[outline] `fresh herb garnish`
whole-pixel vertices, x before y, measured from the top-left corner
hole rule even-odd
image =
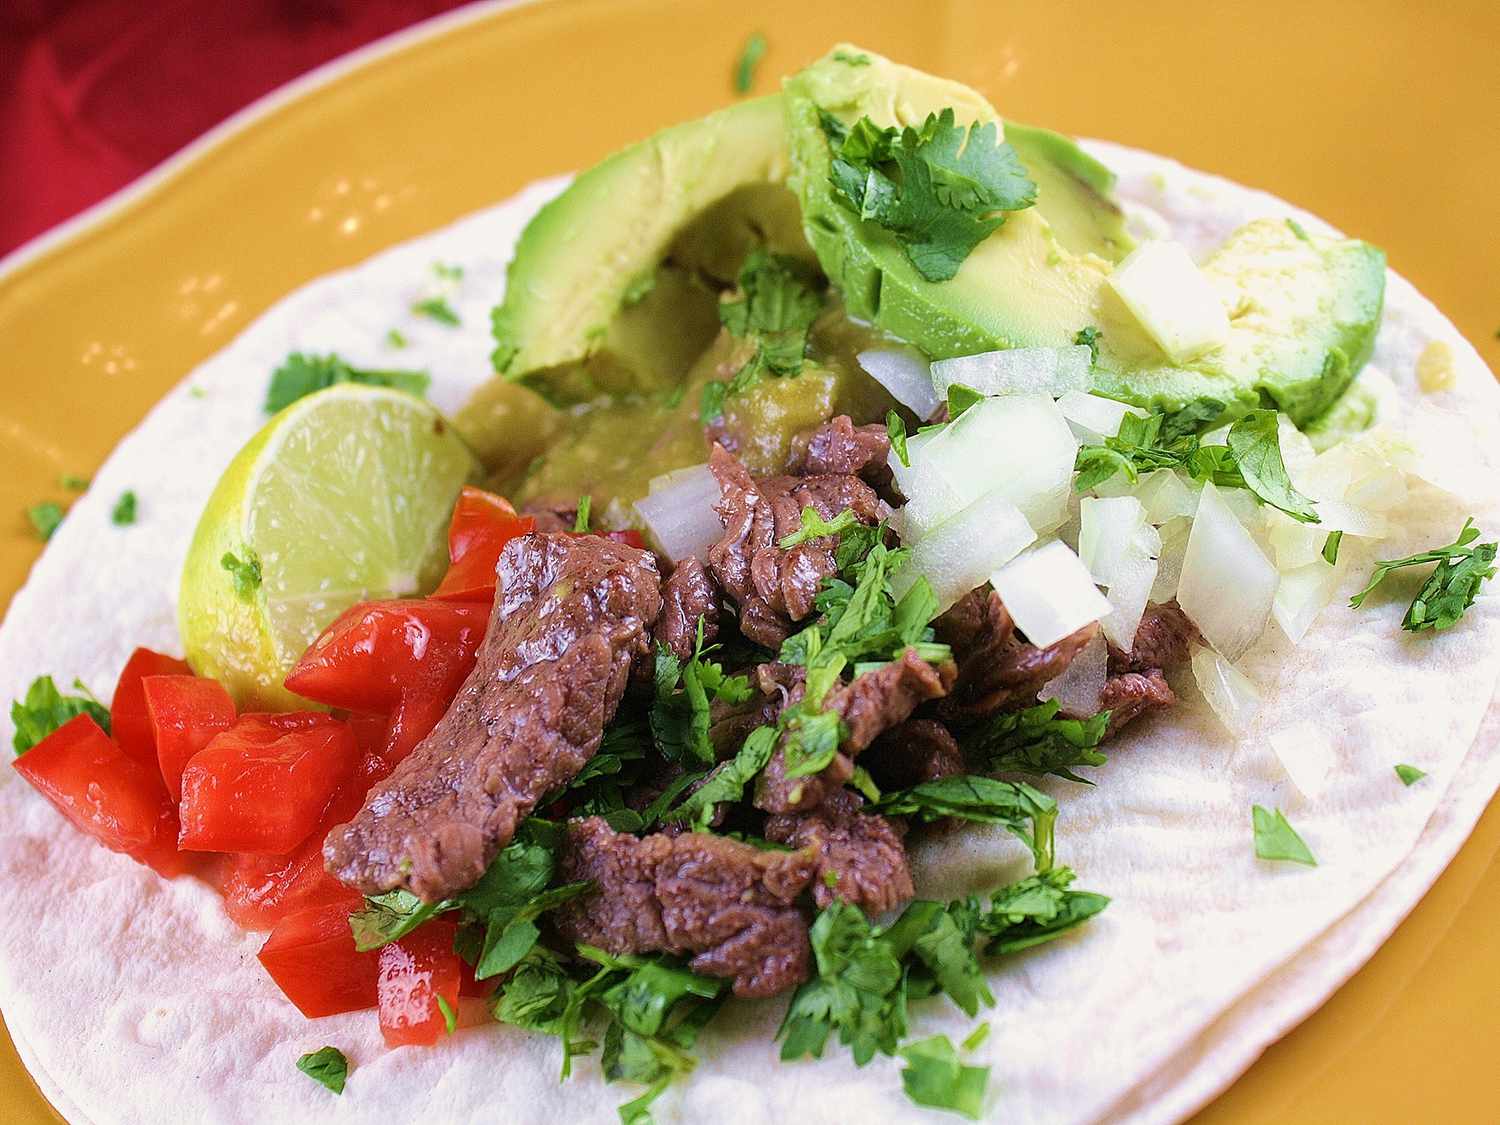
[[[74,474],[62,474],[59,479],[60,486],[70,491],[82,492],[90,486],[90,478]]]
[[[936,1035],[901,1047],[900,1054],[908,1062],[901,1072],[903,1088],[912,1102],[918,1105],[953,1111],[973,1120],[980,1120],[982,1103],[989,1075],[989,1068],[963,1064],[947,1035]]]
[[[262,566],[257,554],[246,547],[243,560],[231,552],[227,552],[221,557],[220,566],[229,573],[236,595],[241,601],[251,602],[262,582]]]
[[[464,276],[464,268],[459,265],[436,261],[432,263],[433,273],[441,280],[455,283],[460,282]]]
[[[315,355],[293,351],[273,374],[268,389],[264,409],[267,414],[275,414],[300,398],[339,383],[351,383],[390,387],[419,396],[424,395],[431,379],[425,372],[401,370],[366,370],[354,368],[337,355]]]
[[[387,330],[385,338],[386,343],[391,347],[397,349],[401,349],[407,347],[409,342],[406,336],[398,329],[393,327]]]
[[[835,536],[840,536],[860,525],[859,519],[851,509],[845,508],[831,520],[824,520],[812,506],[802,508],[800,528],[778,540],[777,545],[782,549],[789,549],[814,539]]]
[[[686,662],[681,661],[664,645],[658,642],[654,675],[655,697],[650,714],[650,727],[658,749],[671,762],[682,762],[693,759],[712,764],[715,757],[709,734],[711,704],[718,699],[733,705],[750,699],[751,689],[747,675],[726,675],[721,664],[705,658],[714,651],[713,646],[704,647],[703,620],[699,618],[694,656]]]
[[[1052,864],[1053,830],[1058,811],[1055,799],[1025,783],[999,780],[979,775],[960,775],[924,782],[910,788],[885,794],[874,806],[874,810],[888,815],[914,817],[923,822],[931,822],[949,817],[1003,826],[1031,850],[1038,870],[1046,871]]]
[[[1399,559],[1379,561],[1366,587],[1350,599],[1350,607],[1359,609],[1366,598],[1389,574],[1398,569],[1432,563],[1437,565],[1416,596],[1403,619],[1402,627],[1409,631],[1450,628],[1473,605],[1482,584],[1494,575],[1497,546],[1494,542],[1470,546],[1480,535],[1470,516],[1465,522],[1456,541],[1452,544]]]
[[[1275,410],[1257,408],[1231,425],[1227,440],[1237,468],[1247,487],[1263,501],[1301,522],[1308,523],[1320,522],[1311,500],[1296,490],[1286,469],[1279,444],[1279,416]]]
[[[990,772],[1016,772],[1040,775],[1053,774],[1078,782],[1091,783],[1073,772],[1077,766],[1099,766],[1105,764],[1106,756],[1097,749],[1107,732],[1110,712],[1101,712],[1087,719],[1059,718],[1060,702],[1054,699],[1018,711],[998,713],[964,735],[965,750],[986,764]]]
[[[49,541],[63,520],[65,513],[63,508],[55,502],[47,501],[29,507],[26,512],[28,518],[33,528],[43,541]]]
[[[929,116],[920,128],[879,128],[867,116],[848,127],[826,112],[820,115],[832,152],[830,180],[838,203],[893,233],[918,272],[931,283],[951,279],[974,248],[1004,223],[1005,213],[1025,209],[1035,204],[1037,189],[1010,143],[1003,142],[994,122],[957,125],[953,108]]]
[[[331,1046],[325,1046],[317,1050],[303,1055],[297,1061],[296,1065],[299,1070],[337,1095],[341,1094],[345,1087],[349,1067],[347,1059],[341,1051]]]
[[[1100,329],[1095,326],[1086,326],[1075,333],[1074,344],[1080,346],[1086,346],[1090,349],[1091,357],[1091,363],[1097,363],[1099,354],[1099,341],[1103,334]]]
[[[1070,889],[1076,875],[1068,867],[1056,867],[1010,885],[995,893],[986,907],[977,914],[976,929],[983,939],[982,952],[994,955],[1014,953],[1052,941],[1075,928],[1103,910],[1109,903],[1109,897],[1097,893]]]
[[[1322,558],[1331,566],[1336,564],[1343,534],[1343,530],[1336,530],[1330,532],[1325,541],[1321,553]]]
[[[733,74],[733,87],[736,93],[742,95],[747,94],[753,86],[755,71],[768,48],[768,42],[764,34],[756,31],[747,38],[736,61]]]
[[[908,436],[904,421],[895,410],[891,409],[887,412],[886,421],[887,432],[892,448],[903,467],[910,467],[910,461],[908,451]]]
[[[586,534],[590,532],[591,509],[591,495],[585,494],[580,497],[577,506],[573,530],[577,534]]]
[[[449,327],[458,327],[461,323],[460,317],[445,297],[435,296],[418,300],[411,305],[411,313],[428,318]]]
[[[1394,766],[1394,771],[1403,784],[1409,787],[1426,776],[1426,771],[1414,766],[1402,763]]]
[[[948,421],[956,421],[967,409],[985,400],[983,393],[965,384],[955,382],[949,385],[947,397]]]
[[[972,1051],[985,1042],[991,1033],[991,1025],[985,1022],[977,1025],[974,1029],[961,1043],[961,1049],[965,1051]]]
[[[137,518],[137,498],[134,490],[127,490],[120,496],[111,512],[111,522],[117,526],[127,526],[135,523]]]
[[[62,695],[50,674],[33,679],[23,698],[12,702],[9,714],[14,725],[13,746],[16,755],[22,755],[69,721],[81,714],[89,715],[107,735],[111,730],[109,712],[77,678],[72,686],[83,694],[72,696]]]
[[[1252,809],[1255,854],[1261,859],[1292,862],[1316,867],[1316,860],[1306,844],[1295,831],[1280,810],[1268,810],[1256,804]]]
[[[739,800],[743,795],[745,788],[766,766],[774,753],[779,734],[775,727],[761,725],[747,736],[734,758],[710,771],[703,784],[663,819],[676,821],[691,820],[698,829],[706,829],[718,802]]]

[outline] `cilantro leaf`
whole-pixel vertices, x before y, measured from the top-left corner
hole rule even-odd
[[[767,765],[775,749],[778,737],[777,728],[761,725],[748,735],[733,759],[720,765],[709,773],[703,785],[663,818],[669,820],[693,820],[700,827],[706,827],[716,805],[721,802],[740,800],[746,787]]]
[[[536,947],[518,964],[496,997],[494,1013],[498,1020],[528,1029],[554,1035],[560,1033],[563,1017],[571,998],[575,983],[564,970],[557,956],[544,948]]]
[[[1270,409],[1255,409],[1231,425],[1227,443],[1246,486],[1262,500],[1297,520],[1306,523],[1320,522],[1312,501],[1293,487],[1280,450],[1278,413]]]
[[[446,1033],[450,1035],[456,1030],[457,1020],[456,1013],[445,997],[439,994],[435,996],[436,1004],[444,1020]]]
[[[1077,453],[1075,489],[1081,493],[1094,488],[1121,472],[1133,484],[1141,472],[1167,468],[1188,472],[1196,480],[1212,479],[1217,486],[1248,487],[1235,465],[1232,452],[1225,446],[1202,446],[1198,436],[1223,414],[1224,402],[1204,396],[1174,411],[1142,415],[1126,414],[1115,437],[1106,437],[1101,445],[1083,445]]]
[[[947,397],[948,421],[953,422],[967,410],[985,399],[983,393],[963,383],[955,382],[949,385]]]
[[[908,437],[905,423],[896,410],[892,409],[887,412],[885,420],[889,439],[893,450],[904,467],[910,467],[910,462],[907,443]]]
[[[65,513],[63,508],[55,502],[47,501],[29,507],[25,512],[34,530],[43,541],[49,541],[63,520]]]
[[[991,1033],[991,1024],[984,1022],[977,1025],[973,1031],[959,1044],[964,1051],[972,1051],[985,1042]]]
[[[591,512],[591,496],[586,494],[579,497],[575,518],[573,530],[575,534],[588,534],[590,530]]]
[[[1321,552],[1323,559],[1331,566],[1336,565],[1343,532],[1342,530],[1335,530],[1328,534]]]
[[[1085,720],[1058,717],[1060,702],[1054,699],[1018,711],[998,713],[964,735],[963,743],[966,750],[985,762],[990,772],[1016,772],[1039,775],[1054,774],[1076,782],[1092,784],[1072,771],[1074,767],[1104,765],[1107,757],[1097,749],[1107,732],[1110,712],[1101,712]]]
[[[407,935],[436,914],[453,908],[452,900],[441,900],[436,903],[425,903],[410,892],[398,889],[375,896],[367,896],[365,908],[350,915],[350,925],[353,933],[356,951],[364,952],[376,949]]]
[[[411,313],[422,316],[449,327],[458,327],[461,323],[460,318],[447,299],[441,296],[433,296],[414,302],[411,307]]]
[[[1256,804],[1252,809],[1252,822],[1254,837],[1255,854],[1261,859],[1292,862],[1316,867],[1316,860],[1305,843],[1295,831],[1279,809],[1272,811]]]
[[[1481,535],[1470,517],[1465,521],[1456,541],[1452,544],[1399,559],[1379,561],[1370,581],[1349,603],[1352,608],[1360,608],[1368,595],[1392,572],[1398,569],[1432,563],[1438,563],[1411,604],[1401,626],[1408,631],[1449,628],[1473,605],[1481,585],[1495,574],[1496,542],[1469,546]]]
[[[1414,766],[1402,763],[1395,765],[1394,770],[1398,777],[1404,785],[1409,787],[1426,776],[1426,771]]]
[[[50,675],[43,675],[33,680],[23,698],[12,702],[10,716],[14,726],[13,747],[17,756],[25,753],[69,721],[81,714],[90,716],[107,735],[111,731],[109,710],[90,694],[80,681],[74,680],[74,686],[83,695],[67,696],[61,693]]]
[[[801,526],[799,530],[781,538],[776,545],[782,549],[790,549],[810,540],[832,536],[841,536],[861,523],[851,508],[845,508],[830,521],[822,519],[814,507],[808,506],[801,510]]]
[[[1050,941],[1075,928],[1103,910],[1110,901],[1106,896],[1091,892],[1070,890],[1075,874],[1069,867],[1055,867],[1004,888],[992,896],[988,906],[976,917],[976,930],[985,941],[984,952],[991,955],[1003,955],[1018,952]]]
[[[710,394],[706,386],[700,412],[708,422],[722,414],[723,399],[748,389],[764,374],[793,377],[802,371],[809,330],[822,311],[823,301],[813,270],[797,258],[771,253],[759,246],[748,255],[738,274],[736,295],[719,303],[719,320],[732,336],[754,342],[754,354],[729,382],[716,381],[723,389]]]
[[[655,698],[649,715],[650,726],[658,749],[669,761],[680,762],[690,757],[713,764],[715,756],[709,733],[711,704],[720,700],[734,705],[750,699],[751,690],[747,675],[725,675],[721,664],[704,658],[713,648],[704,649],[703,620],[699,618],[694,657],[684,663],[658,641],[655,671]]]
[[[753,86],[755,70],[768,49],[768,42],[764,34],[756,31],[747,38],[736,61],[733,77],[733,86],[736,93],[742,95],[747,94]]]
[[[81,492],[86,490],[90,484],[90,478],[77,474],[62,474],[59,479],[60,486],[70,491]]]
[[[221,557],[220,566],[229,573],[236,595],[241,600],[247,602],[253,601],[255,594],[262,582],[262,566],[257,554],[246,547],[243,561],[232,552],[227,552]]]
[[[988,1067],[971,1066],[960,1062],[956,1050],[946,1035],[937,1035],[904,1046],[900,1053],[907,1062],[901,1073],[903,1088],[912,1102],[919,1105],[953,1111],[973,1120],[979,1120],[985,1091],[990,1072]]]
[[[320,355],[294,352],[273,373],[268,389],[264,409],[267,414],[275,414],[300,398],[338,383],[349,382],[375,386],[387,386],[419,396],[425,395],[431,377],[424,372],[401,370],[357,370],[335,354]]]
[[[831,181],[837,201],[863,219],[873,221],[894,235],[914,267],[929,282],[950,280],[975,247],[1004,223],[1005,213],[1033,206],[1037,190],[1011,145],[1001,141],[994,122],[959,126],[952,108],[947,108],[928,117],[921,128],[881,129],[866,117],[847,128],[825,113],[823,119],[832,150]]]
[[[915,817],[926,824],[949,817],[1003,826],[1030,849],[1039,870],[1051,867],[1053,830],[1058,810],[1055,799],[1025,783],[1004,781],[978,775],[958,775],[921,783],[910,788],[886,794],[873,806],[874,810],[889,815]]]
[[[111,519],[116,526],[127,526],[135,523],[137,516],[137,498],[134,490],[126,490],[119,498],[112,510]]]
[[[345,1087],[349,1067],[347,1059],[339,1049],[331,1046],[325,1046],[317,1050],[303,1055],[297,1061],[296,1065],[299,1070],[337,1095],[341,1094]]]
[[[1099,352],[1099,340],[1103,335],[1100,329],[1095,326],[1086,326],[1075,333],[1074,344],[1089,347],[1091,355],[1091,363],[1097,363]]]

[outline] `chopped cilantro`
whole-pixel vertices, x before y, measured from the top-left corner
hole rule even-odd
[[[869,55],[862,53],[853,53],[842,50],[836,50],[833,54],[834,59],[847,65],[857,67],[868,66],[873,63]]]
[[[81,475],[71,474],[62,474],[59,479],[60,486],[70,491],[84,491],[89,487],[90,479]]]
[[[1409,787],[1426,776],[1426,771],[1414,766],[1405,763],[1394,765],[1394,771],[1405,786]]]
[[[118,499],[111,513],[111,521],[118,526],[127,526],[135,523],[137,518],[137,498],[134,490],[126,490]]]
[[[1073,772],[1074,767],[1104,765],[1107,757],[1097,749],[1107,732],[1110,712],[1101,712],[1085,720],[1059,717],[1060,703],[1054,699],[1018,711],[1001,712],[964,734],[964,747],[993,772],[1015,772],[1041,775],[1054,774],[1076,782],[1090,783]]]
[[[887,793],[872,807],[886,815],[914,817],[925,823],[950,817],[1003,826],[1030,849],[1039,869],[1046,870],[1052,863],[1053,828],[1058,811],[1055,799],[1023,782],[1010,782],[977,775],[959,775],[924,782],[910,788]]]
[[[1099,352],[1099,340],[1102,336],[1101,330],[1095,326],[1086,326],[1075,333],[1074,344],[1080,346],[1086,346],[1090,349],[1091,357],[1091,363],[1097,363]]]
[[[887,433],[893,450],[901,463],[905,467],[910,467],[910,462],[907,443],[908,437],[905,423],[896,410],[892,409],[887,412],[886,421]]]
[[[716,760],[709,737],[710,704],[718,700],[733,704],[742,703],[749,699],[751,690],[747,676],[726,676],[721,664],[704,658],[714,650],[703,645],[703,620],[699,618],[694,656],[686,662],[681,661],[664,645],[658,643],[654,676],[655,697],[650,714],[650,727],[658,749],[669,761],[681,762],[691,758],[710,764]]]
[[[1255,853],[1261,859],[1293,862],[1316,867],[1316,860],[1305,843],[1295,831],[1280,810],[1268,810],[1256,804],[1252,809],[1252,819]]]
[[[252,602],[262,582],[262,569],[260,560],[254,551],[246,547],[243,561],[232,552],[227,552],[221,557],[220,566],[229,573],[236,594],[242,601]]]
[[[451,1035],[456,1029],[456,1013],[445,997],[439,994],[435,998],[437,1007],[443,1017],[447,1034]]]
[[[803,368],[808,332],[821,311],[823,301],[813,271],[802,261],[757,248],[748,255],[738,274],[736,295],[719,303],[720,321],[732,336],[754,342],[755,352],[729,381],[715,380],[706,385],[701,413],[707,422],[722,414],[724,397],[740,393],[754,385],[763,374],[781,377],[798,375]],[[721,389],[709,394],[708,387],[718,385]]]
[[[979,1120],[989,1073],[989,1067],[977,1067],[961,1063],[951,1041],[943,1034],[905,1045],[900,1052],[907,1063],[901,1073],[903,1088],[914,1104],[953,1111],[973,1120]]]
[[[972,1051],[985,1042],[991,1033],[991,1024],[984,1022],[976,1026],[974,1030],[962,1041],[961,1048],[965,1051]]]
[[[341,1094],[345,1087],[349,1066],[345,1055],[335,1047],[325,1046],[315,1051],[302,1055],[297,1061],[296,1065],[299,1070],[337,1095]]]
[[[700,828],[706,828],[717,803],[740,800],[746,787],[768,764],[777,744],[778,731],[772,726],[759,726],[748,735],[734,758],[710,771],[704,783],[684,801],[663,818],[670,820],[691,820]]]
[[[1133,484],[1141,472],[1165,468],[1183,470],[1196,479],[1211,479],[1219,486],[1248,487],[1232,462],[1232,454],[1227,446],[1202,446],[1197,435],[1212,424],[1222,413],[1225,405],[1217,399],[1205,398],[1193,401],[1177,411],[1140,416],[1125,414],[1117,435],[1105,438],[1102,444],[1081,446],[1077,454],[1075,490],[1085,493],[1121,472]]]
[[[191,386],[188,392],[191,397],[199,399],[206,397],[206,391],[201,386]]]
[[[49,540],[63,520],[65,514],[63,508],[55,502],[47,501],[28,507],[26,514],[33,528],[43,541]]]
[[[293,351],[272,375],[264,407],[266,413],[275,414],[300,398],[338,383],[349,382],[377,386],[386,386],[420,396],[424,394],[431,379],[425,372],[399,370],[358,370],[333,353],[322,356]]]
[[[966,410],[982,401],[985,396],[979,391],[965,384],[955,382],[949,385],[947,396],[948,417],[950,422],[958,419]]]
[[[440,279],[450,282],[460,282],[464,276],[464,270],[462,266],[436,261],[432,263],[433,273]]]
[[[1239,472],[1248,488],[1263,501],[1302,523],[1320,522],[1311,500],[1297,491],[1292,484],[1284,463],[1279,442],[1279,417],[1276,411],[1269,409],[1255,409],[1234,423],[1229,431],[1227,443]]]
[[[1471,517],[1465,521],[1455,543],[1399,559],[1379,561],[1366,587],[1350,599],[1351,608],[1360,608],[1368,595],[1392,572],[1398,569],[1430,563],[1437,564],[1409,607],[1401,625],[1409,631],[1450,628],[1473,603],[1482,584],[1494,575],[1497,546],[1494,542],[1470,546],[1480,535]]]
[[[983,939],[982,952],[991,955],[1007,955],[1047,943],[1069,932],[1105,909],[1110,900],[1105,895],[1070,889],[1076,875],[1068,867],[1056,867],[1010,885],[995,893],[986,907],[980,910],[976,900],[972,904],[976,911],[975,929]]]
[[[1331,566],[1336,564],[1343,533],[1342,529],[1330,532],[1325,541],[1321,553],[1323,559]]]
[[[407,347],[409,342],[408,339],[399,329],[393,327],[387,330],[385,337],[386,342],[391,348],[399,349]]]
[[[1289,217],[1286,221],[1287,226],[1298,239],[1304,242],[1310,242],[1310,238],[1307,231],[1296,220]]]
[[[458,327],[461,323],[461,319],[445,297],[435,296],[418,300],[412,304],[411,309],[413,314],[425,317],[449,327]]]
[[[14,726],[13,747],[17,755],[22,755],[69,721],[81,714],[89,715],[107,734],[111,731],[109,712],[78,679],[74,681],[74,688],[83,694],[72,696],[62,695],[51,676],[43,675],[33,680],[23,698],[12,702],[10,716]]]
[[[958,126],[952,107],[937,114],[930,114],[920,128],[878,128],[867,116],[848,127],[826,113],[821,116],[832,152],[831,182],[838,203],[893,233],[918,273],[932,283],[951,279],[974,248],[1004,223],[1005,213],[1033,206],[1037,190],[1011,145],[1000,140],[995,122]]]
[[[840,537],[845,533],[860,525],[859,519],[851,509],[845,508],[831,520],[823,520],[812,506],[805,506],[801,513],[801,527],[796,531],[781,538],[776,545],[783,549],[789,549],[814,539],[836,536]]]
[[[699,406],[700,421],[707,426],[723,416],[725,401],[729,393],[729,383],[723,380],[709,380],[703,386],[700,393]]]
[[[586,494],[579,497],[573,530],[577,534],[586,534],[590,532],[591,507],[591,496]]]
[[[752,89],[756,69],[768,49],[768,41],[762,32],[754,32],[747,38],[736,61],[733,73],[733,87],[736,94],[745,95]]]

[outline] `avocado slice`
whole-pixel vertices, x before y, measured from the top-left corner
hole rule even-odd
[[[974,90],[845,45],[793,77],[784,88],[793,167],[789,182],[801,200],[806,237],[852,314],[919,347],[935,360],[1008,347],[1067,345],[1087,326],[1102,331],[1094,381],[1098,392],[1136,404],[1171,409],[1207,396],[1224,402],[1223,422],[1261,404],[1276,405],[1301,425],[1315,418],[1338,398],[1367,356],[1379,319],[1385,282],[1382,252],[1356,240],[1312,236],[1278,220],[1250,224],[1235,233],[1203,267],[1224,296],[1231,320],[1230,340],[1222,349],[1183,366],[1170,363],[1105,283],[1111,271],[1130,246],[1118,207],[1109,196],[1113,176],[1066,137],[1008,123],[1003,131],[1039,188],[1035,207],[1008,214],[1005,224],[978,245],[950,281],[929,282],[918,273],[893,235],[839,203],[830,185],[831,154],[819,114],[829,113],[848,125],[867,115],[879,126],[920,126],[928,114],[952,107],[959,123],[1001,121],[992,107]]]
[[[812,259],[797,222],[796,200],[783,186],[789,167],[782,98],[775,95],[745,102],[665,130],[610,157],[582,174],[534,217],[521,236],[509,267],[504,301],[493,313],[494,366],[507,379],[523,380],[558,404],[581,402],[598,396],[646,393],[677,383],[718,331],[715,284],[732,277],[745,246],[756,240]]]

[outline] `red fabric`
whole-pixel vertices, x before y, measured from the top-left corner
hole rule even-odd
[[[247,103],[314,67],[370,41],[459,4],[459,0],[0,0],[0,255],[81,210],[135,178]]]

